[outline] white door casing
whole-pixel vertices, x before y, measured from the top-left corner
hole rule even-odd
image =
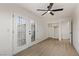
[[[26,48],[27,48],[27,40],[26,42],[27,37],[25,36],[27,36],[26,31],[27,28],[25,28],[29,25],[26,24],[26,17],[25,19],[22,15],[18,14],[14,14],[14,19],[12,20],[14,20],[13,24],[14,22],[13,26],[14,24],[13,30],[14,28],[14,32],[13,35],[14,33],[13,38],[14,36],[13,43],[13,54],[15,54],[20,51]],[[21,23],[20,25],[18,24]],[[24,31],[25,31],[25,32],[24,33]],[[27,31],[27,33],[28,33],[28,32]],[[22,39],[22,40],[21,41],[21,39]]]
[[[13,18],[13,33],[12,34],[13,34],[13,48],[12,49],[13,49],[13,55],[14,55],[19,52],[33,45],[34,42],[31,41],[32,33],[33,32],[32,29],[31,29],[32,27],[31,27],[32,24],[34,24],[34,20],[31,20],[30,18],[27,18],[27,17],[20,14],[15,13]],[[18,42],[18,35],[17,34],[18,34],[18,28],[17,28],[17,25],[18,25],[19,21],[18,19],[21,17],[21,20],[20,21],[21,21],[21,24],[26,24],[26,33],[25,34],[26,34],[26,44],[20,46],[19,47],[17,42]],[[24,31],[24,29],[20,29]],[[22,20],[22,21],[21,20]],[[23,35],[24,36],[24,35]]]

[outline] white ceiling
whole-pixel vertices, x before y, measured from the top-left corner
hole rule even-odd
[[[52,8],[52,9],[65,8],[63,9],[65,10],[61,11],[54,12],[54,16],[53,16],[48,13],[43,16],[40,15],[44,13],[44,11],[37,11],[37,9],[47,9],[47,5],[48,7],[49,3],[22,3],[24,4],[20,3],[22,4],[17,4],[24,8],[28,10],[32,13],[42,18],[47,19],[57,18],[58,16],[58,18],[67,17],[71,16],[74,11],[74,8],[76,4],[74,3],[54,3],[53,7]]]

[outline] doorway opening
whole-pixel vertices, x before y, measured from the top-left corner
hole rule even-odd
[[[57,23],[49,22],[48,25],[48,36],[55,39],[58,39],[59,41],[64,40],[69,40],[69,41],[71,45],[72,37],[72,33],[71,20],[65,20],[67,21],[62,21]]]

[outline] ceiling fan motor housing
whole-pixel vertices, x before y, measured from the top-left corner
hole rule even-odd
[[[50,6],[47,6],[48,9]]]

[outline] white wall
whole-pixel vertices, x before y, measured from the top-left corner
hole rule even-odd
[[[12,31],[11,26],[11,13],[9,9],[5,7],[5,8],[1,6],[0,7],[0,55],[11,55],[12,53],[12,39],[11,36],[12,38],[11,34],[12,36],[11,32],[12,34],[11,29]]]
[[[0,5],[0,55],[12,55],[13,51],[13,44],[16,44],[13,42],[12,35],[12,16],[11,18],[12,14],[12,13],[17,14],[19,14],[27,18],[29,18],[35,20],[36,24],[36,41],[33,43],[29,45],[31,45],[35,44],[45,39],[45,33],[43,25],[43,21],[39,18],[37,16],[33,16],[35,15],[26,10],[20,7],[18,7],[15,5],[8,5],[4,4],[6,5]],[[22,48],[24,48],[23,46]]]
[[[73,44],[78,53],[79,53],[79,3],[75,9],[75,11],[73,15]]]

